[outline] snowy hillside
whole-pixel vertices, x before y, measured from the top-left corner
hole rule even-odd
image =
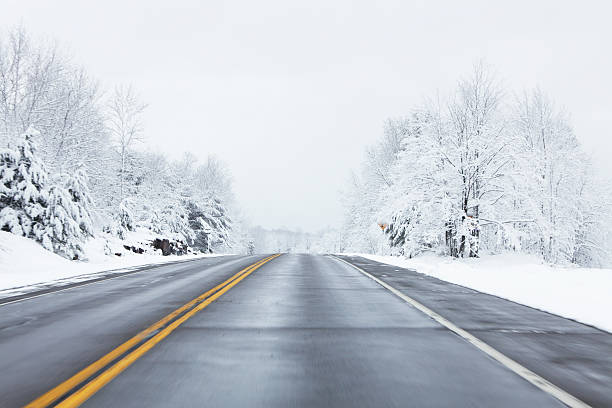
[[[140,231],[173,243],[171,249],[165,244],[166,254],[242,252],[248,239],[244,233],[233,196],[230,173],[223,162],[209,151],[201,159],[188,152],[179,159],[169,157],[166,152],[155,151],[147,146],[143,117],[147,105],[131,85],[118,85],[110,92],[103,92],[96,81],[57,47],[31,38],[21,26],[0,37],[0,86],[3,96],[0,101],[0,230],[35,241],[47,250],[70,260],[87,260],[114,254],[107,245],[96,245],[101,240],[115,242],[121,250]],[[56,259],[31,244],[29,250],[45,259]],[[10,249],[17,241],[27,246],[24,240],[11,240],[3,239]]]
[[[123,256],[105,256],[102,248],[107,243],[102,239],[93,239],[88,242],[85,248],[86,254],[91,254],[89,261],[71,261],[45,249],[39,244],[32,240],[9,233],[0,231],[0,290],[10,288],[72,277],[79,275],[146,264],[168,262],[206,256],[219,256],[210,254],[206,255],[163,256],[159,250],[144,254],[136,254],[126,250],[122,247],[123,241],[112,242],[111,247]],[[143,236],[134,235],[129,242],[138,242]]]
[[[487,256],[477,259],[456,259],[431,255],[425,255],[410,259],[391,256],[382,256],[363,254],[353,254],[376,261],[411,269],[440,279],[504,298],[529,306],[588,324],[612,332],[612,276],[612,269],[603,269],[550,266],[534,256],[510,254]]]

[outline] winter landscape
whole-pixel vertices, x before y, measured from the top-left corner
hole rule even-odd
[[[312,4],[306,5],[229,3],[210,6],[182,0],[177,4],[125,5],[117,2],[96,6],[101,22],[92,22],[85,5],[10,2],[0,20],[0,362],[6,374],[0,381],[0,407],[149,406],[572,406],[612,406],[612,171],[610,57],[601,52],[611,31],[602,19],[609,7],[603,2],[589,10],[544,1],[525,16],[518,4],[495,9],[489,4],[445,5],[443,12],[428,4]],[[526,26],[520,34],[510,22],[517,20]]]

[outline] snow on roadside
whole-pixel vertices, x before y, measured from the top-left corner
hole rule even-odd
[[[90,279],[79,275],[90,274],[117,269],[128,270],[136,266],[157,263],[164,263],[201,257],[220,256],[216,254],[206,254],[175,256],[163,256],[158,250],[153,253],[137,254],[123,250],[121,257],[104,255],[104,249],[105,241],[98,238],[90,241],[85,249],[90,261],[70,261],[45,249],[35,241],[6,232],[0,230],[0,297],[4,297],[7,289],[71,278],[75,280]]]
[[[345,254],[358,256],[396,266],[413,269],[421,273],[520,303],[532,307],[598,327],[612,333],[612,269],[603,269],[556,266],[552,266],[544,263],[536,257],[532,256],[513,254],[491,255],[476,259],[456,259],[431,255],[426,255],[410,259],[392,256],[381,256],[365,254]]]

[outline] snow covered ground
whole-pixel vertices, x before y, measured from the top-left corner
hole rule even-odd
[[[346,254],[361,256],[372,260],[406,268],[415,269],[419,272],[453,283],[511,300],[522,304],[569,318],[612,332],[612,269],[601,269],[557,266],[551,266],[532,256],[512,254],[485,256],[478,259],[456,259],[431,255],[427,255],[409,259],[391,256],[382,256],[363,254]]]
[[[119,250],[118,243],[131,245],[135,242],[146,239],[146,236],[135,233],[129,241],[110,242],[113,252],[117,251],[122,253],[121,257],[104,255],[105,240],[97,238],[89,241],[85,250],[89,261],[70,261],[45,249],[33,240],[18,236],[4,231],[0,231],[0,296],[4,297],[5,293],[12,292],[5,289],[69,279],[70,281],[90,279],[91,276],[84,277],[80,275],[118,269],[118,272],[146,264],[163,263],[209,256],[220,256],[209,254],[205,255],[163,256],[159,251],[143,254],[136,254],[126,250],[121,245]]]

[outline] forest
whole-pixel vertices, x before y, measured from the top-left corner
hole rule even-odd
[[[368,149],[360,171],[352,176],[343,196],[346,212],[343,228],[333,241],[345,251],[402,255],[410,258],[427,251],[453,257],[475,257],[507,251],[539,255],[545,262],[591,266],[609,265],[612,215],[610,181],[601,175],[585,152],[572,128],[568,114],[539,88],[515,93],[503,88],[493,68],[479,62],[467,77],[458,81],[456,88],[445,96],[439,91],[402,117],[392,118],[385,123],[383,135],[376,144]]]
[[[46,248],[69,259],[84,259],[86,242],[94,238],[103,241],[105,253],[113,255],[118,242],[129,243],[118,247],[143,252],[142,243],[135,231],[149,231],[151,235],[167,241],[165,250],[172,253],[225,251],[231,247],[240,250],[244,240],[240,232],[240,217],[234,217],[235,209],[230,173],[222,161],[211,153],[202,160],[188,152],[179,160],[171,160],[163,152],[153,151],[147,145],[142,116],[147,106],[132,86],[124,85],[104,88],[54,44],[32,40],[22,27],[9,32],[0,43],[0,230],[33,239]]]
[[[142,114],[148,107],[131,85],[102,86],[53,43],[32,40],[22,27],[10,31],[0,42],[0,230],[36,240],[47,249],[69,259],[86,259],[86,244],[93,239],[102,242],[105,255],[120,255],[123,249],[141,253],[148,244],[168,254],[200,253],[307,252],[354,252],[412,257],[426,252],[458,258],[512,252],[535,254],[548,263],[605,266],[611,264],[610,244],[612,235],[611,184],[595,167],[572,128],[568,114],[539,88],[515,92],[504,88],[494,69],[481,62],[447,94],[438,91],[402,116],[388,119],[376,144],[368,148],[360,170],[353,173],[341,196],[346,215],[340,223],[319,233],[249,227],[233,194],[231,173],[222,160],[209,151],[200,158],[190,152],[175,160],[148,147]]]

